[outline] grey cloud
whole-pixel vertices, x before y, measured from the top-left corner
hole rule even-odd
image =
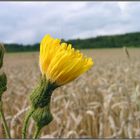
[[[140,9],[140,2],[41,2],[0,2],[0,21],[1,19],[0,26],[0,41],[7,42],[13,42],[22,43],[26,44],[39,42],[44,35],[48,33],[54,37],[67,39],[78,38],[85,38],[100,35],[106,34],[110,34],[123,33],[133,31],[140,31],[139,17]]]

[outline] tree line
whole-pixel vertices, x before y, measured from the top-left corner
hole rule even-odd
[[[62,43],[64,41],[72,44],[74,48],[79,49],[84,49],[101,48],[120,48],[124,46],[127,47],[140,47],[140,32],[137,32],[133,33],[129,33],[118,35],[112,35],[98,36],[94,38],[82,39],[75,39],[66,41],[62,39]],[[35,51],[39,51],[39,43],[37,43],[32,45],[14,44],[4,44],[7,52],[20,52]]]

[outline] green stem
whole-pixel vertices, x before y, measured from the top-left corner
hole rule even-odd
[[[22,131],[22,139],[25,139],[26,137],[26,132],[28,125],[29,120],[31,116],[34,111],[35,110],[31,108],[27,113],[24,120]]]
[[[10,139],[11,137],[9,129],[7,124],[5,118],[2,107],[2,101],[0,101],[0,117],[1,115],[3,125],[6,133],[6,137]]]
[[[36,127],[33,139],[37,139],[39,134],[40,134],[41,128],[37,126]]]

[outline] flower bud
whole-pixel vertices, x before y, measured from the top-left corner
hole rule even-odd
[[[44,126],[49,124],[53,119],[53,117],[50,111],[50,104],[48,104],[48,105],[42,108],[39,108],[35,109],[34,114],[33,112],[32,116],[37,125],[40,129],[44,127]]]
[[[3,60],[5,49],[3,44],[0,44],[0,68],[1,68],[3,64]]]
[[[0,76],[0,99],[1,101],[1,97],[4,91],[6,91],[7,87],[6,88],[7,82],[7,78],[5,73],[2,73]]]
[[[39,107],[41,108],[46,106],[50,103],[51,97],[53,90],[57,88],[58,87],[54,84],[51,84],[48,80],[47,81],[45,77],[42,77],[42,78],[39,83],[39,84],[33,92],[31,93],[30,98],[32,106],[32,107],[36,108],[35,109]]]

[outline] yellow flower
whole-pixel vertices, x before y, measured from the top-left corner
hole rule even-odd
[[[73,49],[71,44],[67,45],[66,43],[59,43],[62,42],[58,39],[55,39],[50,36],[51,35],[46,35],[42,40],[40,44],[40,67],[43,76],[44,75],[45,75],[47,79],[53,83],[55,83],[58,85],[63,85],[73,80],[83,73],[85,72],[92,67],[93,63],[92,58],[88,58],[84,56],[83,55],[79,50],[75,50]]]

